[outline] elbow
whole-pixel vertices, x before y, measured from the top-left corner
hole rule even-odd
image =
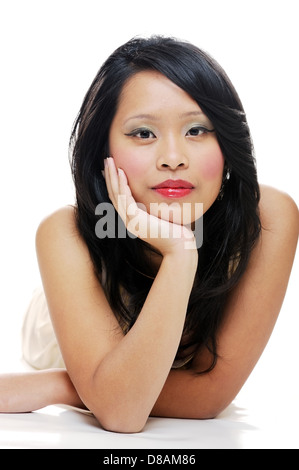
[[[111,413],[107,413],[98,415],[94,413],[95,416],[98,420],[102,428],[110,432],[127,434],[138,433],[142,432],[147,422],[148,417],[142,418],[135,416],[124,414],[123,412],[121,413],[109,412]],[[217,406],[212,404],[205,407],[201,407],[197,412],[187,417],[194,418],[200,420],[209,420],[217,418],[220,413],[227,407],[227,404],[222,406],[217,404]]]
[[[105,431],[116,433],[125,434],[134,434],[142,432],[144,426],[136,426],[129,423],[124,424],[117,422],[109,422],[106,424],[102,424],[101,422],[101,425]]]
[[[129,413],[125,410],[116,409],[116,407],[112,410],[106,409],[104,412],[102,408],[98,414],[95,410],[93,412],[101,427],[105,430],[110,432],[119,433],[129,434],[134,433],[140,433],[144,428],[146,424],[148,417],[140,417],[135,414],[137,413]]]
[[[232,400],[227,401],[217,400],[218,401],[207,403],[205,407],[201,406],[200,407],[196,414],[196,418],[200,420],[205,420],[214,419],[218,417],[227,407],[231,402]]]
[[[136,433],[140,433],[146,425],[149,415],[142,402],[139,406],[135,401],[129,398],[125,398],[118,393],[109,393],[106,391],[103,393],[99,393],[97,388],[92,384],[88,389],[88,394],[84,402],[88,408],[93,414],[102,428],[107,431],[117,433],[123,433],[127,434]]]
[[[110,432],[128,434],[138,433],[142,432],[146,422],[138,422],[130,418],[126,419],[122,418],[117,418],[109,416],[110,417],[102,417],[98,418],[98,420],[103,429]]]
[[[224,410],[216,410],[210,409],[212,410],[205,410],[198,413],[197,419],[202,420],[209,420],[217,418],[217,416]]]

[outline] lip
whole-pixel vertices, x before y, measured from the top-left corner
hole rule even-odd
[[[168,179],[170,180],[165,180],[165,181],[153,187],[153,189],[169,188],[174,189],[193,189],[193,185],[189,182],[184,180],[177,179],[177,180]]]
[[[154,190],[161,195],[168,198],[179,198],[184,197],[191,193],[192,189],[194,188],[192,184],[190,182],[183,180],[173,180],[169,179],[159,184],[152,188]]]

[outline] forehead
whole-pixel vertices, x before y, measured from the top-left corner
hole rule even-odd
[[[181,109],[200,110],[198,104],[194,101],[192,97],[161,73],[148,70],[150,71],[142,71],[137,73],[128,79],[123,88],[119,100],[118,111],[131,111],[136,110],[136,112],[143,111],[145,107],[149,113],[152,108],[153,111],[158,109],[163,110],[175,106],[183,108]]]

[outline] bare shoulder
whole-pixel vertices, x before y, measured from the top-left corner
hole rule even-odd
[[[275,188],[269,186],[261,185],[260,190],[261,190],[260,211],[262,227],[266,232],[276,233],[280,232],[280,235],[291,236],[297,242],[299,230],[299,213],[297,205],[290,195]]]
[[[76,223],[75,210],[75,206],[65,206],[58,209],[54,212],[48,215],[41,221],[37,230],[37,239],[43,238],[46,232],[59,230],[59,231],[69,235],[73,234],[74,235],[78,234]]]
[[[46,216],[39,224],[36,234],[36,246],[37,250],[42,249],[45,245],[48,249],[52,246],[57,245],[68,247],[74,249],[74,244],[78,247],[84,248],[85,244],[82,239],[79,232],[76,221],[76,217],[75,206],[65,206]]]
[[[273,287],[272,295],[279,284],[285,286],[290,275],[295,256],[298,239],[299,229],[299,215],[298,208],[294,200],[286,193],[267,186],[261,186],[260,215],[262,229],[261,236],[258,244],[252,255],[252,259],[253,263],[260,272],[263,273],[263,277],[270,286],[270,279],[276,276],[277,280],[276,288]],[[262,286],[264,281],[260,280]]]
[[[73,270],[83,269],[84,265],[84,270],[88,269],[89,272],[93,271],[92,264],[87,246],[79,232],[76,221],[76,214],[75,207],[71,206],[66,206],[57,210],[44,218],[39,225],[36,234],[36,251],[41,271],[44,266],[48,267],[55,264],[55,271],[58,267],[68,269],[69,274]]]

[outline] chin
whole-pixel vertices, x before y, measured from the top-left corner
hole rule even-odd
[[[163,204],[155,205],[151,206],[151,210],[150,213],[155,216],[166,221],[179,225],[189,226],[193,224],[195,220],[201,217],[203,212],[203,208],[202,204],[197,203],[195,208],[193,204],[187,203],[181,204],[177,202],[173,202],[170,204]]]

